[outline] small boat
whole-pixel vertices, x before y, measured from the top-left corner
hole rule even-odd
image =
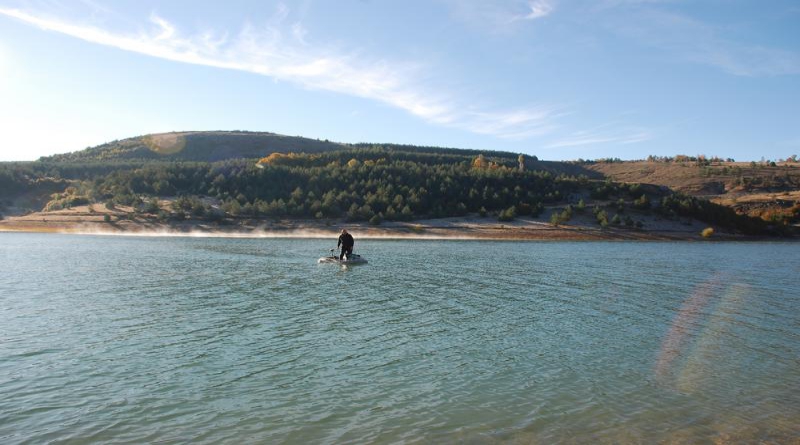
[[[331,256],[323,257],[319,258],[317,263],[332,263],[344,265],[364,264],[368,263],[366,259],[357,254],[353,254],[347,255],[341,261],[338,256],[334,254],[335,249],[331,249]]]

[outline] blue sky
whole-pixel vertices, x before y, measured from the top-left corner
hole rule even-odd
[[[519,152],[554,160],[609,158],[640,159],[648,155],[703,154],[746,160],[783,158],[800,152],[800,5],[797,1],[691,0],[474,0],[379,1],[375,0],[202,2],[196,1],[0,0],[0,160],[29,160],[147,133],[186,130],[240,130],[265,131],[345,142],[385,142]]]

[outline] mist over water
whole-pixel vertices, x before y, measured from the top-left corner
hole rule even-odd
[[[0,443],[46,442],[341,443],[556,443],[750,442],[793,443],[800,437],[800,296],[796,282],[800,267],[797,243],[690,243],[420,241],[357,240],[356,249],[370,264],[348,267],[315,262],[335,245],[335,239],[244,239],[0,234]]]

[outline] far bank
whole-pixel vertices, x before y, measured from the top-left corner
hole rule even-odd
[[[405,238],[436,239],[513,240],[657,240],[688,241],[788,239],[787,238],[755,237],[734,233],[690,219],[668,219],[655,216],[644,218],[641,227],[613,224],[603,227],[597,224],[591,214],[577,214],[567,223],[555,224],[543,218],[517,218],[511,221],[500,221],[491,217],[472,216],[419,220],[410,222],[388,221],[376,224],[338,220],[278,219],[231,219],[213,222],[199,220],[163,221],[156,218],[109,210],[96,205],[49,212],[35,212],[27,215],[10,217],[0,221],[0,232],[20,232],[131,235],[245,237],[259,238],[278,237],[327,238],[335,239],[341,229],[346,228],[360,239],[401,239]]]

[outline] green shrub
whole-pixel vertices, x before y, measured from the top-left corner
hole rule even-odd
[[[150,199],[145,203],[144,203],[141,209],[143,213],[157,214],[160,209],[159,204],[157,198],[154,197]]]
[[[550,221],[552,225],[557,226],[562,223],[567,222],[572,218],[572,207],[567,205],[567,208],[560,213],[554,212],[551,216]]]
[[[500,221],[511,221],[515,219],[516,215],[516,210],[515,206],[512,206],[500,212],[498,219]]]
[[[607,227],[609,223],[608,220],[608,216],[606,212],[602,210],[598,210],[600,211],[595,212],[596,219],[598,223],[601,227]]]
[[[633,201],[633,207],[640,210],[645,210],[649,209],[651,205],[650,202],[649,198],[644,194],[643,193],[640,197]]]
[[[541,214],[544,210],[544,206],[541,202],[537,202],[536,204],[531,207],[531,211],[530,215],[535,218],[541,215]]]

